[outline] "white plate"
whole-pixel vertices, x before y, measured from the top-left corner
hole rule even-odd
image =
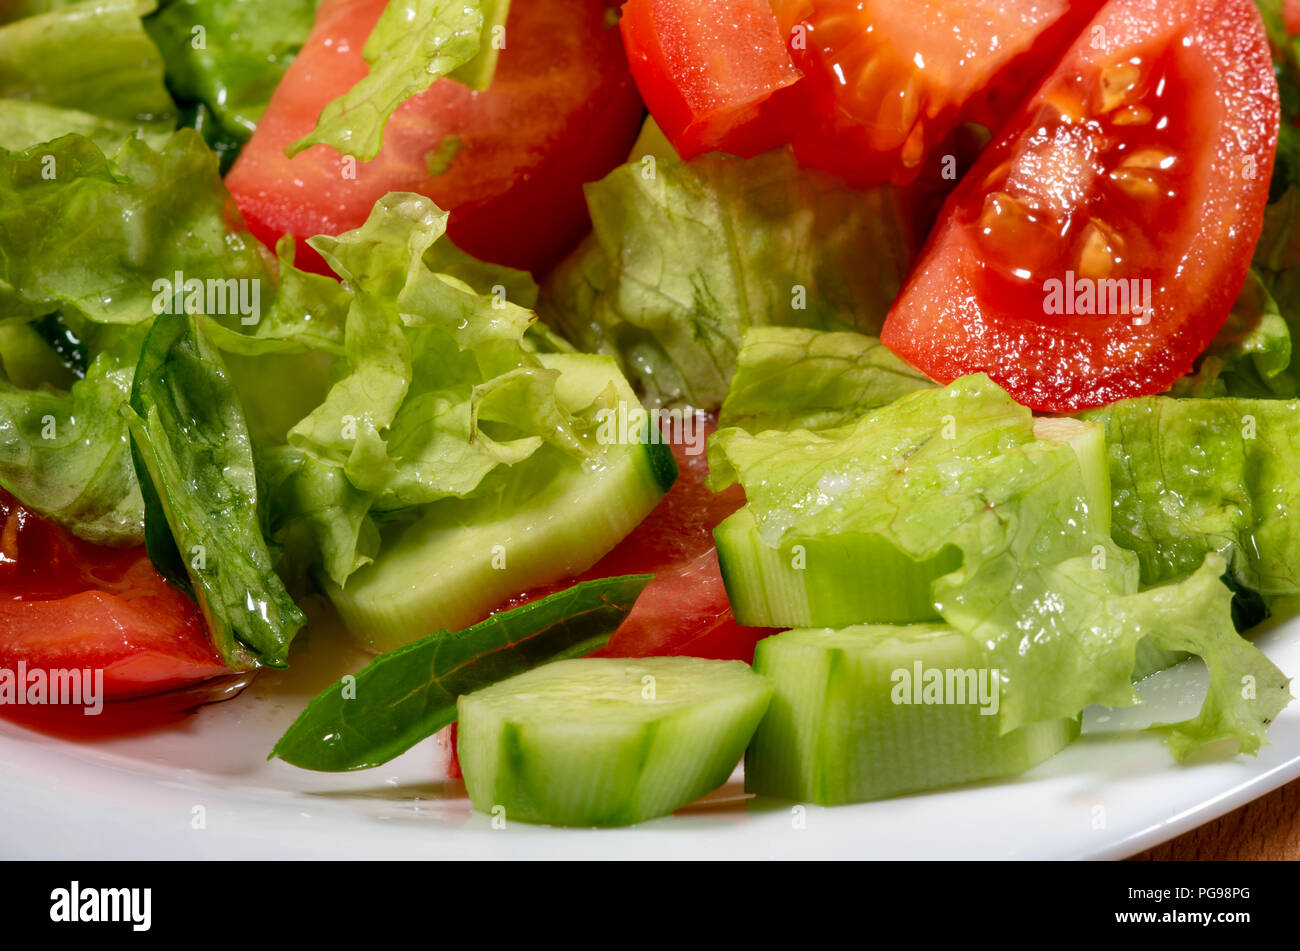
[[[444,780],[435,741],[427,741],[385,767],[351,774],[312,774],[263,757],[309,696],[357,659],[318,647],[285,672],[265,673],[241,697],[209,707],[179,725],[151,733],[90,744],[51,739],[0,720],[0,855],[37,858],[871,858],[1116,858],[1137,852],[1229,811],[1300,775],[1300,702],[1289,707],[1275,722],[1259,758],[1207,759],[1178,767],[1155,735],[1113,735],[1124,724],[1183,719],[1194,712],[1204,691],[1204,670],[1196,661],[1155,676],[1141,685],[1147,706],[1124,711],[1088,710],[1083,738],[1060,755],[1017,779],[834,809],[744,798],[738,773],[725,788],[675,815],[627,829],[569,830],[513,824],[495,830],[489,817],[472,812],[461,784]],[[1300,674],[1299,619],[1263,632],[1256,641],[1285,672]]]

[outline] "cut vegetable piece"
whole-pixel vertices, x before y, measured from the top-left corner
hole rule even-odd
[[[356,571],[343,587],[323,578],[327,592],[349,630],[372,650],[385,653],[436,629],[458,630],[474,624],[514,594],[580,574],[606,554],[650,512],[672,484],[677,472],[670,449],[662,443],[610,444],[592,460],[578,460],[549,445],[543,447],[522,467],[505,473],[497,491],[469,499],[448,499],[430,504],[413,523],[391,527],[374,562]],[[557,402],[574,412],[612,391],[615,403],[636,410],[640,404],[609,357],[574,354],[539,354],[542,364],[561,373],[556,385]]]
[[[361,769],[383,764],[454,721],[458,697],[549,661],[584,655],[603,645],[627,615],[651,576],[635,575],[584,582],[550,596],[492,616],[473,627],[457,633],[439,631],[371,663],[354,677],[332,685],[317,696],[278,742],[272,753],[299,767],[327,771]]]
[[[746,790],[826,805],[863,801],[1019,773],[1057,753],[1079,735],[1078,720],[1062,719],[1027,725],[1002,735],[999,711],[999,680],[975,640],[944,624],[794,630],[759,642],[755,670],[774,681],[774,697],[746,755]]]
[[[459,699],[459,757],[474,808],[513,820],[571,826],[621,826],[669,813],[726,782],[767,707],[773,687],[741,662],[671,657],[634,660],[587,658],[551,663]]]
[[[1111,490],[1105,428],[1103,424],[1066,417],[1042,417],[1034,419],[1034,435],[1038,441],[1056,444],[1068,444],[1074,451],[1080,465],[1084,488],[1084,497],[1098,530],[1109,534],[1111,517]]]
[[[956,548],[946,548],[934,557],[919,563],[883,537],[867,534],[826,536],[783,541],[776,549],[762,542],[752,511],[745,507],[726,519],[714,532],[719,558],[734,614],[741,624],[762,627],[840,627],[858,623],[904,623],[939,619],[932,597],[932,581],[960,567],[961,557]]]

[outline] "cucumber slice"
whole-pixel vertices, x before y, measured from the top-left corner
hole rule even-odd
[[[722,574],[736,620],[747,626],[787,628],[840,627],[858,623],[896,624],[937,620],[931,589],[934,580],[960,567],[961,553],[954,547],[946,548],[933,558],[919,563],[886,540],[875,535],[840,535],[788,541],[776,549],[762,542],[752,512],[746,507],[732,514],[715,529],[714,535]]]
[[[1111,505],[1112,495],[1104,424],[1067,417],[1039,417],[1034,420],[1034,435],[1039,441],[1072,446],[1080,465],[1086,500],[1100,532],[1109,535],[1111,526]]]
[[[722,573],[737,621],[748,626],[787,628],[840,628],[857,624],[905,624],[940,620],[933,603],[932,582],[961,567],[961,554],[954,546],[942,550],[933,558],[918,562],[880,536],[847,534],[790,540],[773,549],[760,538],[753,515],[746,506],[715,528],[715,539]],[[1089,509],[1096,514],[1098,531],[1110,533],[1110,484],[1103,425],[1069,418],[1036,419],[1035,434],[1041,441],[1070,445],[1080,462]]]
[[[648,515],[674,481],[677,469],[666,444],[610,444],[596,461],[580,462],[547,445],[538,451],[502,491],[466,500],[450,499],[430,504],[414,522],[388,530],[376,561],[356,571],[344,588],[321,579],[347,629],[370,650],[384,654],[439,629],[460,630],[475,624],[506,599],[528,589],[573,577],[592,566]],[[610,357],[578,354],[538,354],[544,365],[561,370],[556,397],[573,411],[588,406],[605,389],[613,386],[618,400],[638,408],[636,397]]]
[[[944,625],[856,626],[842,630],[812,629],[790,631],[759,642],[754,670],[771,678],[776,691],[746,755],[746,789],[753,792],[826,805],[869,800],[1018,773],[1056,754],[1079,734],[1079,721],[1063,719],[1025,726],[1003,735],[997,713],[985,714],[997,689],[991,670],[981,673],[985,655],[972,639]],[[947,690],[924,689],[934,670],[953,682]]]
[[[772,686],[742,662],[679,657],[637,659],[583,658],[550,663],[458,699],[458,753],[470,797],[476,810],[492,813],[503,806],[506,819],[577,827],[625,825],[672,812],[724,783],[741,757],[768,704]]]

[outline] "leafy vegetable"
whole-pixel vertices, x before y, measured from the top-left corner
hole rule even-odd
[[[212,640],[225,662],[235,667],[284,666],[291,638],[306,621],[277,576],[262,533],[252,447],[239,401],[215,347],[207,340],[193,316],[164,315],[153,324],[136,370],[127,417],[134,446],[137,472],[146,502],[146,527],[151,559],[174,581],[189,589],[205,615]]]
[[[136,482],[126,427],[118,411],[128,396],[143,335],[138,329],[119,334],[118,343],[98,355],[84,378],[72,383],[70,391],[60,392],[48,387],[27,390],[9,382],[0,382],[0,484],[27,506],[92,542],[120,546],[139,544],[143,539],[143,502]]]
[[[163,61],[141,24],[140,15],[154,8],[151,0],[89,0],[24,18],[0,27],[0,147],[17,150],[73,132],[88,136],[107,151],[113,149],[138,132],[159,145],[176,126],[177,110],[163,83]]]
[[[61,308],[67,317],[95,323],[134,324],[152,319],[158,297],[157,280],[171,282],[178,271],[188,280],[265,279],[266,271],[259,243],[245,232],[233,230],[229,223],[238,219],[233,203],[219,181],[215,159],[195,132],[181,129],[157,152],[140,140],[129,139],[111,161],[88,139],[73,135],[17,153],[0,152],[0,313],[9,319],[37,319]]]
[[[288,452],[278,452],[276,460],[287,532],[311,531],[319,540],[322,562],[338,585],[373,556],[374,527],[367,524],[368,511],[391,512],[448,498],[471,496],[494,469],[521,464],[548,443],[582,459],[596,452],[588,423],[563,410],[554,397],[558,372],[543,367],[524,338],[535,316],[502,296],[481,293],[450,273],[432,271],[429,264],[445,264],[483,285],[518,284],[513,272],[496,273],[453,248],[441,248],[447,215],[422,196],[394,193],[378,202],[365,226],[337,237],[318,236],[311,241],[349,287],[342,363],[324,400],[287,432]],[[321,465],[340,470],[332,475],[315,470]]]
[[[1300,505],[1300,438],[1298,402],[1238,399],[1188,400],[1150,397],[1123,401],[1084,415],[1106,424],[1113,498],[1112,535],[1120,545],[1138,554],[1143,584],[1157,584],[1188,577],[1212,551],[1223,556],[1239,586],[1270,597],[1300,594],[1300,544],[1291,527],[1288,513]]]
[[[1257,270],[1252,270],[1225,324],[1198,363],[1196,372],[1177,381],[1169,395],[1176,397],[1209,397],[1238,396],[1264,398],[1289,398],[1300,394],[1300,382],[1292,365],[1292,329]]]
[[[341,152],[368,161],[379,153],[386,121],[405,100],[428,89],[433,82],[444,76],[466,75],[482,89],[490,80],[495,61],[495,47],[483,43],[484,24],[499,16],[503,20],[509,0],[390,0],[364,47],[363,54],[372,71],[342,96],[326,105],[314,130],[287,149],[290,156],[316,144],[326,144]]]
[[[387,762],[456,719],[456,698],[550,661],[584,655],[603,646],[630,610],[651,576],[641,575],[584,582],[546,598],[495,615],[459,633],[438,632],[376,659],[359,673],[321,692],[277,743],[272,754],[303,768],[334,771],[368,768]]]
[[[1230,735],[1248,752],[1257,749],[1264,729],[1285,701],[1285,679],[1232,628],[1230,590],[1219,581],[1225,565],[1217,555],[1208,556],[1195,574],[1174,586],[1140,591],[1138,556],[1115,546],[1089,502],[1090,492],[1071,446],[1035,441],[1032,417],[987,378],[975,375],[941,389],[919,390],[838,430],[751,435],[735,428],[718,432],[710,446],[710,467],[719,486],[741,481],[762,538],[771,546],[821,536],[878,536],[919,562],[952,545],[962,554],[961,566],[933,584],[934,606],[945,621],[985,647],[989,665],[1001,671],[1003,729],[1077,714],[1089,704],[1126,705],[1137,700],[1130,682],[1140,641],[1159,633],[1158,648],[1200,653],[1220,687],[1236,675],[1255,675],[1261,687],[1256,697],[1230,696],[1217,688],[1197,719],[1168,729],[1177,755]]]
[[[754,433],[769,429],[827,429],[846,424],[913,391],[933,387],[935,383],[906,364],[881,344],[880,339],[850,332],[826,332],[797,328],[751,328],[744,336],[737,361],[737,367],[719,415],[719,426],[735,426]]]
[[[274,4],[259,0],[164,0],[160,10],[144,22],[162,54],[171,91],[185,102],[202,104],[213,116],[223,132],[241,143],[251,135],[278,83],[310,33],[319,0],[278,0]]]
[[[910,240],[895,192],[886,188],[860,194],[821,174],[800,170],[789,150],[775,150],[747,160],[716,153],[683,164],[663,146],[657,129],[650,122],[629,162],[585,189],[595,231],[555,272],[546,284],[540,314],[582,349],[619,356],[630,378],[654,405],[686,403],[701,409],[717,409],[725,395],[744,331],[751,326],[780,325],[877,333],[906,273]]]

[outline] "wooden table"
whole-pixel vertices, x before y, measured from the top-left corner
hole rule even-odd
[[[1216,820],[1133,857],[1136,861],[1185,860],[1300,860],[1300,779],[1270,794]]]

